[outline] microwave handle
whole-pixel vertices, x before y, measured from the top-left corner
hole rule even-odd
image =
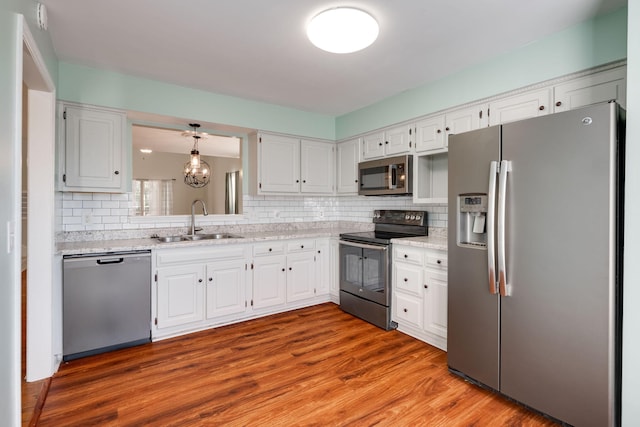
[[[389,166],[388,172],[389,174],[388,180],[389,184],[389,189],[392,190],[397,188],[397,165],[393,164]]]

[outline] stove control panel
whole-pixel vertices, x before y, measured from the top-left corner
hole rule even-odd
[[[423,226],[427,224],[427,212],[425,211],[388,210],[375,210],[373,214],[373,222],[377,224],[390,224]]]

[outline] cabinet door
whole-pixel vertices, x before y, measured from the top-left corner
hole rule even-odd
[[[421,152],[439,150],[445,150],[445,115],[440,115],[438,116],[419,121],[416,125],[416,137],[415,148],[416,152]]]
[[[446,114],[445,119],[445,127],[446,135],[461,133],[477,129],[487,126],[488,123],[485,104],[457,110]],[[448,139],[444,142],[448,148]]]
[[[256,257],[254,261],[253,272],[253,295],[252,304],[254,309],[269,307],[286,304],[286,282],[285,255],[279,255],[277,256],[272,256]]]
[[[360,159],[360,149],[361,141],[359,138],[350,140],[337,144],[337,194],[357,194],[358,190],[358,163]]]
[[[125,174],[123,169],[124,137],[126,118],[125,113],[78,106],[63,105],[64,111],[63,115],[65,134],[65,166],[64,189],[70,190],[75,189],[97,191],[124,191]]]
[[[550,89],[542,89],[535,91],[529,92],[490,103],[489,108],[490,115],[489,119],[490,125],[495,125],[539,116],[548,114],[551,110],[550,105]]]
[[[447,338],[447,311],[448,297],[447,277],[446,273],[439,273],[427,271],[425,275],[424,294],[424,329],[429,332],[444,338]]]
[[[400,326],[407,325],[422,329],[422,299],[400,292],[395,292],[394,294],[393,315],[394,319]]]
[[[246,298],[245,294],[246,276],[246,263],[244,259],[239,260],[226,261],[211,263],[207,264],[206,303],[206,318],[211,318],[239,313],[243,313],[246,309]]]
[[[331,143],[303,140],[301,142],[301,172],[302,176],[301,189],[302,193],[329,194],[333,194],[335,173],[334,168],[335,163],[334,154],[335,145]]]
[[[330,255],[331,255],[329,239],[318,239],[316,242],[315,267],[315,294],[316,296],[329,294],[332,285],[331,278],[332,266],[330,262]]]
[[[205,267],[204,263],[189,265],[170,267],[158,269],[158,275],[157,288],[158,292],[157,323],[157,328],[163,328],[182,325],[203,320],[204,316],[204,287]]]
[[[270,135],[261,135],[259,145],[259,164],[260,172],[259,189],[262,192],[291,193],[296,193],[300,191],[300,141],[293,138]]]
[[[407,153],[412,149],[414,134],[414,125],[403,125],[388,129],[385,132],[385,155],[393,155]]]
[[[370,134],[363,137],[363,159],[367,160],[384,156],[385,152],[385,132],[375,132],[377,133]]]
[[[554,89],[554,100],[555,112],[564,111],[601,102],[605,102],[611,100],[616,100],[623,108],[626,107],[626,67],[622,67],[573,80],[563,84],[557,85]]]
[[[314,252],[301,252],[287,255],[287,278],[286,286],[287,302],[292,302],[311,298],[315,295],[316,273]]]

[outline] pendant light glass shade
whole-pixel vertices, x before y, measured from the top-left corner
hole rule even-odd
[[[367,13],[361,10],[353,8],[340,7],[324,11],[314,17],[309,23],[307,27],[307,35],[311,42],[317,47],[326,51],[334,53],[351,53],[364,49],[370,45],[376,40],[379,33],[379,26],[375,19]]]
[[[197,128],[201,125],[197,124],[189,124],[194,129],[193,134],[194,144],[190,154],[190,160],[184,164],[184,183],[195,188],[200,188],[205,186],[210,182],[211,168],[205,161],[201,159],[198,148],[198,144],[200,137],[197,133]]]

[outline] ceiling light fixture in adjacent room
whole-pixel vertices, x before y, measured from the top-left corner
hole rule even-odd
[[[316,47],[332,53],[352,53],[363,49],[369,46],[376,40],[379,33],[379,27],[377,21],[369,14],[359,9],[343,7],[338,7],[321,12],[310,21],[307,27],[307,34],[309,39]]]
[[[197,134],[197,130],[200,126],[199,124],[193,123],[188,125],[194,129],[192,135],[194,142],[193,148],[190,153],[190,160],[184,164],[184,183],[195,188],[200,188],[205,186],[210,182],[211,168],[205,161],[201,159],[198,147],[198,143],[201,136]]]

